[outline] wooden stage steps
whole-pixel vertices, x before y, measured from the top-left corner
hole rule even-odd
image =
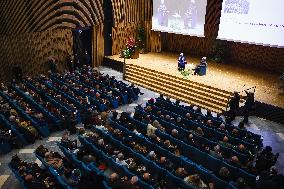
[[[132,64],[126,64],[125,73],[125,79],[128,81],[144,87],[156,92],[161,93],[172,98],[180,100],[187,103],[196,105],[203,108],[213,111],[211,112],[221,113],[226,110],[227,104],[233,93],[220,89],[210,86],[171,75],[147,68]]]

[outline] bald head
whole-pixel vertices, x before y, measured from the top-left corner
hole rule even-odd
[[[144,173],[143,176],[144,181],[145,180],[149,180],[150,178],[150,173]]]
[[[130,182],[132,183],[130,184],[136,184],[138,181],[138,177],[136,176],[134,176],[132,177]]]
[[[119,177],[117,173],[113,173],[111,174],[109,179],[111,180],[109,181],[115,181],[119,179]]]

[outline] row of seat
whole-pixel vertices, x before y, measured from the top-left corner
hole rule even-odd
[[[39,104],[33,99],[28,95],[24,93],[26,92],[19,88],[20,87],[14,84],[15,85],[11,85],[11,87],[12,89],[26,100],[26,102],[33,106],[36,110],[42,113],[47,119],[51,120],[51,123],[59,129],[60,127],[60,120],[53,115],[53,114],[49,112],[43,107]]]
[[[154,150],[156,154],[158,154],[161,156],[166,157],[166,159],[169,159],[173,164],[174,162],[175,167],[182,167],[186,169],[189,174],[199,174],[202,179],[203,180],[207,182],[207,183],[212,182],[215,184],[216,188],[233,188],[230,183],[227,183],[223,181],[214,175],[214,173],[195,163],[184,158],[180,157],[177,156],[163,147],[156,144],[152,142],[144,135],[138,134],[140,135],[138,135],[131,131],[126,128],[115,121],[110,121],[112,128],[121,130],[124,134],[125,136],[129,136],[125,138],[130,138],[131,141],[135,141],[137,144],[144,145],[149,149]],[[176,177],[174,178],[180,181],[178,182],[182,182],[184,181],[180,178],[175,178],[178,177],[172,174],[176,170],[172,170],[157,163],[157,166],[162,166],[161,169],[165,169],[173,175],[170,176]],[[147,158],[151,161],[152,160],[148,157],[144,157]]]
[[[210,146],[215,146],[220,143],[217,142],[222,141],[222,140],[224,136],[229,136],[228,138],[230,142],[229,143],[233,145],[238,146],[241,144],[246,145],[246,150],[250,151],[255,152],[256,148],[256,146],[245,141],[240,140],[235,138],[236,137],[230,137],[227,133],[223,133],[218,130],[201,124],[193,120],[189,120],[185,118],[181,118],[184,122],[186,126],[186,128],[179,127],[174,124],[175,123],[165,121],[161,119],[157,113],[159,111],[168,115],[169,115],[174,118],[176,118],[179,116],[170,112],[152,105],[151,108],[152,108],[151,115],[161,123],[164,123],[165,126],[169,126],[170,128],[168,129],[177,129],[181,135],[180,138],[187,138],[189,133],[192,133],[195,137],[200,138],[200,140],[210,144]],[[223,145],[221,145],[221,148],[227,152],[229,152],[229,153],[237,156],[245,162],[248,158],[252,158],[250,157],[254,155],[250,153],[246,153],[238,151],[234,148],[230,147],[230,148]],[[198,136],[197,134],[194,134],[194,132],[198,127],[202,128],[203,131],[205,136],[207,136],[206,138],[202,136]],[[136,110],[140,112],[140,113],[147,114],[142,108],[136,108]]]
[[[260,147],[262,146],[262,139],[261,135],[256,134],[249,131],[243,130],[236,127],[230,124],[224,123],[222,119],[219,116],[218,118],[211,116],[206,116],[201,113],[197,112],[190,106],[178,105],[162,98],[156,98],[155,105],[159,107],[163,106],[164,107],[168,110],[172,111],[171,112],[183,117],[186,117],[186,114],[189,113],[197,117],[198,116],[200,116],[202,120],[210,120],[213,122],[212,125],[218,127],[216,126],[221,126],[219,125],[224,124],[227,131],[232,132],[232,130],[236,129],[242,138],[243,138],[248,135],[250,135],[253,139],[255,144]]]
[[[20,116],[24,118],[23,119],[30,121],[32,126],[37,129],[41,136],[45,137],[49,136],[50,132],[50,131],[47,125],[43,123],[39,123],[36,121],[21,108],[18,103],[13,100],[12,98],[2,91],[0,91],[0,95],[5,101],[9,103],[11,107],[15,109]]]
[[[68,79],[75,83],[82,85],[85,88],[94,90],[95,93],[99,93],[101,96],[101,97],[106,99],[110,101],[113,108],[117,108],[119,104],[118,105],[118,100],[114,98],[108,94],[106,94],[98,90],[91,86],[90,86],[83,82],[78,80],[73,77],[69,76],[66,76],[65,79]],[[122,97],[122,94],[119,95]],[[95,98],[94,94],[93,97]]]
[[[91,96],[88,94],[80,90],[78,90],[74,88],[68,84],[67,84],[64,82],[54,77],[51,77],[53,83],[54,81],[54,84],[59,84],[61,86],[66,86],[70,89],[77,95],[82,97],[86,97],[87,96],[90,101],[90,103],[98,107],[98,110],[103,111],[107,110],[107,109],[106,105],[99,102],[95,97]],[[117,104],[116,107],[114,108],[117,108]]]
[[[87,138],[80,136],[78,136],[78,138],[81,144],[86,147],[90,150],[95,153],[95,155],[107,163],[108,167],[109,167],[115,172],[122,176],[126,176],[129,178],[136,175],[125,169],[127,168],[115,162],[115,160],[111,157],[106,154],[106,153],[96,146],[89,141],[88,140]],[[140,186],[141,188],[150,189],[154,189],[150,185],[144,182],[140,179],[138,181],[138,186]]]
[[[39,121],[34,117],[27,114],[22,106],[4,91],[0,91],[0,95],[5,101],[9,103],[10,107],[16,111],[19,116],[25,120],[30,122],[32,127],[36,129],[42,137],[47,137],[52,131],[61,130],[62,128],[62,120],[58,117],[50,112],[44,107],[39,104],[31,95],[27,94],[27,91],[21,85],[23,84],[25,87],[31,90],[35,93],[42,97],[55,107],[60,110],[61,114],[66,115],[71,112],[75,112],[76,116],[77,123],[81,123],[81,111],[86,110],[93,107],[98,108],[98,111],[102,111],[107,110],[107,107],[103,104],[96,100],[92,97],[88,98],[93,102],[86,106],[82,105],[76,98],[76,96],[72,96],[66,93],[56,86],[54,83],[67,86],[63,79],[56,78],[54,74],[51,79],[39,77],[33,80],[31,79],[24,80],[21,84],[13,83],[9,86],[9,90],[15,92],[22,100],[30,105],[35,111],[43,114],[45,121]],[[11,130],[12,134],[16,136],[16,140],[22,140],[29,137],[27,136],[23,136],[23,133],[19,132],[14,132],[18,130],[16,129],[10,121],[1,114],[0,118],[2,122],[4,127]],[[75,108],[71,108],[69,105],[57,100],[54,96],[49,95],[46,91],[36,84],[35,82],[42,84],[47,88],[66,99],[70,102],[75,105]],[[0,137],[0,143],[1,147],[0,154],[8,153],[12,149],[11,145],[7,139],[3,137]],[[128,96],[121,93],[122,92],[116,91],[121,94],[124,104],[129,102]],[[112,108],[116,108],[118,105],[117,99],[112,102]],[[76,91],[78,95],[85,97],[88,95],[81,91]],[[122,82],[117,82],[125,88],[130,87]],[[133,93],[132,95],[133,101],[139,97]],[[27,139],[25,142],[21,142],[21,144],[27,144]],[[21,135],[20,139],[18,135]],[[110,98],[110,96],[106,98]]]
[[[240,177],[245,178],[250,185],[253,186],[255,185],[255,180],[256,176],[249,173],[243,170],[233,166],[204,152],[203,152],[198,149],[187,144],[182,141],[171,136],[170,134],[164,133],[158,130],[156,130],[155,134],[157,135],[156,136],[164,140],[168,140],[172,142],[174,146],[175,145],[179,147],[183,153],[181,157],[187,161],[202,166],[202,169],[204,169],[217,175],[221,167],[227,167],[232,175],[233,180],[235,180]],[[147,134],[147,124],[141,122],[132,118],[129,118],[130,122],[137,126],[137,130],[143,134],[145,137]],[[161,144],[155,141],[155,142],[159,147]],[[152,139],[148,137],[149,141],[150,140]]]
[[[121,151],[126,152],[123,154],[127,154],[127,156],[130,156],[134,158],[136,163],[137,162],[138,162],[146,167],[146,169],[152,173],[160,174],[160,177],[165,179],[167,180],[171,180],[177,187],[178,188],[191,188],[179,179],[166,170],[162,168],[161,169],[158,165],[151,161],[147,159],[139,153],[135,152],[129,147],[125,145],[120,141],[114,138],[107,133],[104,132],[98,129],[94,128],[97,132],[101,134],[101,136],[115,147]],[[106,154],[105,150],[100,146],[96,146],[96,144],[90,142],[86,145],[89,145],[89,147],[100,149],[102,154],[104,154],[110,159],[107,161],[111,168],[118,166],[124,169],[125,173],[131,177],[135,175],[135,174],[126,167],[119,164],[115,162],[115,158]],[[141,184],[141,187],[151,189],[155,188],[156,183],[152,185],[143,181],[139,175],[137,175]],[[82,137],[81,139],[79,138],[82,144]],[[84,139],[88,141],[87,137]],[[112,163],[109,162],[111,161]]]
[[[18,143],[24,146],[24,145],[28,144],[27,140],[25,138],[24,134],[20,132],[6,119],[4,115],[0,114],[0,124],[8,130],[12,130],[11,131],[12,136],[15,136],[15,140],[19,142]],[[6,136],[1,136],[0,139],[0,154],[5,154],[11,151],[12,145],[10,139],[5,137]]]

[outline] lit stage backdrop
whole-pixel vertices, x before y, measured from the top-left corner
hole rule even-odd
[[[218,39],[246,43],[268,46],[277,47],[284,47],[284,0],[223,0],[221,17],[218,35]]]
[[[206,9],[207,0],[153,0],[153,9],[152,26],[152,30],[165,32],[172,33],[195,36],[204,37],[204,29]]]

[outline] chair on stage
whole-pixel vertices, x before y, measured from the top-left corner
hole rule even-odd
[[[207,67],[208,66],[200,66],[199,73],[197,74],[201,76],[206,75]]]

